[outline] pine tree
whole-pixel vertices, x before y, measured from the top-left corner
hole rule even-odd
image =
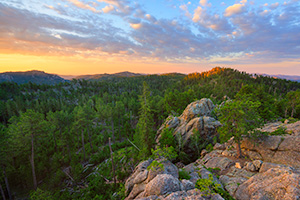
[[[288,100],[288,105],[290,106],[291,110],[291,117],[293,118],[296,113],[298,107],[299,109],[300,105],[299,107],[300,101],[300,90],[296,90],[298,91],[293,91],[289,92],[286,96]]]
[[[141,151],[140,150],[140,155],[142,158],[146,158],[151,155],[151,148],[153,148],[154,142],[154,138],[155,134],[153,126],[154,126],[154,122],[152,113],[150,107],[150,94],[149,87],[145,81],[143,84],[143,92],[141,98],[140,96],[140,101],[141,105],[139,119],[136,129],[136,131],[134,139],[136,144],[140,147]]]
[[[260,126],[261,120],[257,110],[260,104],[259,102],[254,102],[247,100],[234,100],[228,102],[218,111],[219,115],[219,119],[222,125],[218,130],[221,140],[225,141],[229,139],[230,137],[234,136],[234,138],[237,143],[237,156],[240,157],[242,156],[240,144],[243,135],[250,135],[251,131]]]
[[[36,145],[41,142],[46,136],[45,134],[49,131],[44,118],[43,114],[36,112],[32,110],[28,110],[24,113],[21,113],[20,117],[14,117],[10,119],[10,123],[8,131],[10,135],[11,139],[11,145],[16,149],[15,154],[20,157],[28,157],[30,161],[33,181],[33,187],[36,191],[37,185],[37,181],[38,179],[36,175],[36,171],[35,158],[38,154],[37,154],[38,150],[38,147],[41,147],[46,144],[40,145]],[[39,155],[41,155],[41,152],[39,152]]]

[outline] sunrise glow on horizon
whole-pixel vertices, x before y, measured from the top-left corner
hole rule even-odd
[[[155,0],[151,1],[147,0],[134,1],[124,0],[46,0],[42,2],[34,0],[0,0],[0,72],[14,71],[38,70],[63,75],[73,75],[111,73],[126,71],[141,73],[164,73],[173,72],[186,73],[206,71],[216,66],[233,68],[250,73],[258,73],[300,75],[300,0],[275,1],[266,0],[262,1],[254,0],[229,1],[205,0],[195,1]]]

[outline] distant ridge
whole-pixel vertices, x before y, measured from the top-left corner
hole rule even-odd
[[[142,76],[146,74],[144,74],[134,73],[126,71],[123,71],[125,72],[121,72],[112,74],[106,74],[108,73],[103,74],[87,75],[83,75],[75,77],[75,79],[93,80],[105,80],[118,77],[129,77]]]
[[[279,74],[275,75],[263,74],[260,75],[264,76],[268,76],[274,78],[280,79],[284,79],[293,81],[300,82],[300,76],[294,75],[283,75]]]
[[[64,82],[68,81],[55,74],[50,74],[43,72],[45,71],[31,70],[31,71],[17,72],[8,72],[0,73],[0,83],[3,82],[14,82],[18,84],[22,84],[32,82],[32,83],[41,84],[47,84],[52,85],[63,82]]]

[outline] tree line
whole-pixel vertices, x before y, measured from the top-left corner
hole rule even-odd
[[[237,104],[241,107],[254,107],[261,119],[265,122],[291,117],[300,118],[300,83],[249,74],[228,68],[221,68],[217,67],[207,72],[190,74],[186,76],[179,74],[151,75],[135,77],[121,77],[103,81],[74,80],[56,85],[39,85],[30,83],[20,85],[6,82],[0,84],[0,161],[1,171],[0,176],[1,194],[4,199],[10,199],[14,197],[31,197],[31,199],[38,199],[44,196],[50,199],[122,199],[123,182],[138,162],[149,157],[155,144],[154,139],[156,130],[169,114],[179,115],[190,102],[203,98],[211,98],[215,104],[220,104],[225,98],[240,101],[256,102],[251,104]],[[111,173],[114,166],[115,174]],[[112,165],[111,153],[114,161]],[[109,142],[111,139],[111,149]]]

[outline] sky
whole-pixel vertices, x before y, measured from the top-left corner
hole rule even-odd
[[[233,68],[250,73],[256,73],[300,75],[300,0],[273,1],[269,0],[199,0],[137,0],[18,0],[0,0],[0,72],[11,71],[41,70],[50,73],[69,75],[112,73],[127,71],[142,73],[162,73],[175,72],[186,73],[206,71],[216,66]]]

